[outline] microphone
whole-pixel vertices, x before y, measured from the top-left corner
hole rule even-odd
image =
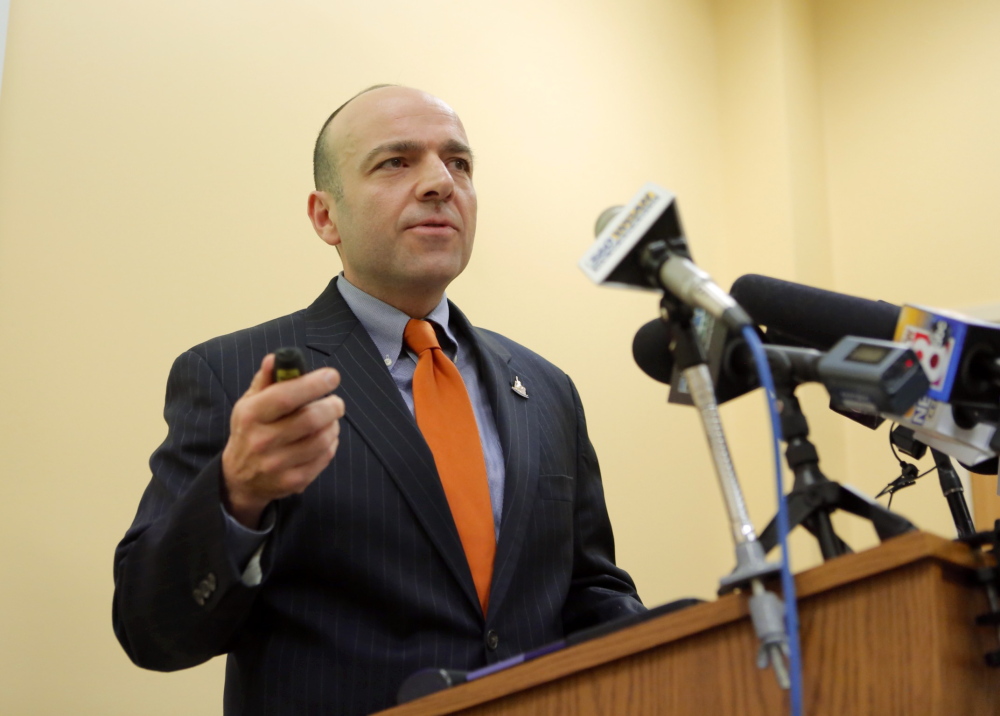
[[[693,320],[697,328],[698,341],[702,342],[715,391],[716,401],[721,404],[757,388],[755,371],[751,371],[752,360],[741,336],[735,335],[727,328],[702,312],[695,310]],[[672,346],[674,338],[669,324],[660,319],[655,319],[643,325],[634,336],[632,348],[634,360],[643,372],[656,381],[671,386],[668,402],[693,406],[693,400],[683,377],[675,364]],[[747,366],[745,371],[729,370],[735,352],[739,352],[741,360]]]
[[[900,311],[899,307],[889,303],[860,298],[760,275],[748,274],[737,279],[732,286],[731,295],[747,312],[756,324],[766,326],[769,338],[778,343],[803,345],[820,350],[828,350],[845,335],[884,340],[893,340]]]
[[[468,678],[468,672],[441,668],[424,668],[408,676],[401,685],[397,693],[397,704],[403,704],[466,682]]]
[[[908,305],[901,307],[881,301],[874,301],[758,275],[744,275],[733,284],[732,295],[744,306],[755,322],[767,327],[769,337],[778,336],[825,351],[846,335],[907,343],[913,347],[931,381],[930,398],[993,413],[1000,418],[1000,326],[948,311]]]
[[[634,359],[638,365],[648,376],[661,383],[671,384],[674,367],[674,358],[670,348],[673,340],[673,333],[669,324],[660,319],[655,319],[643,325],[636,334],[633,340],[632,349]]]
[[[750,319],[742,308],[705,273],[692,262],[686,239],[681,228],[674,194],[648,182],[625,208],[612,207],[601,214],[596,225],[597,240],[579,262],[581,269],[595,283],[656,290],[662,289],[689,306],[701,308],[710,315],[736,329],[750,324]]]
[[[847,334],[910,344],[932,384],[926,395],[902,415],[887,414],[883,416],[915,431],[922,442],[952,456],[975,471],[977,467],[1000,453],[1000,438],[996,424],[1000,417],[1000,326],[947,311],[908,305],[901,307],[881,301],[874,301],[759,275],[745,275],[735,282],[731,292],[756,322],[766,326],[768,338],[825,349]]]
[[[831,408],[840,412],[854,411],[874,416],[884,413],[903,413],[928,391],[929,382],[912,349],[895,342],[845,336],[826,353],[811,349],[766,344],[764,349],[777,381],[793,386],[806,382],[821,382],[828,391]],[[736,337],[710,351],[709,366],[716,368],[717,402],[721,403],[758,387],[757,371],[750,350],[741,337]],[[667,336],[654,320],[641,328],[633,342],[633,353],[639,366],[656,380],[673,384],[673,377],[668,371],[671,361],[663,357],[669,350],[663,339]]]

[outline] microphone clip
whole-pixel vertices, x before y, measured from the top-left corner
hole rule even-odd
[[[882,491],[876,495],[876,499],[885,495],[891,495],[900,490],[915,484],[917,479],[922,476],[919,471],[916,465],[900,460],[901,474],[882,489]]]

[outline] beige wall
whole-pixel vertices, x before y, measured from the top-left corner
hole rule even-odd
[[[695,416],[687,409],[663,405],[666,392],[635,369],[629,353],[633,331],[655,315],[655,296],[593,288],[575,268],[600,209],[626,200],[648,179],[675,190],[696,260],[724,285],[752,270],[870,297],[961,307],[995,302],[997,142],[1000,6],[969,0],[761,0],[582,2],[346,3],[294,0],[278,3],[13,0],[0,106],[0,370],[5,377],[0,415],[3,571],[0,587],[0,714],[219,714],[222,661],[169,676],[142,671],[130,665],[110,631],[111,559],[148,477],[147,456],[165,434],[159,410],[172,357],[197,341],[303,307],[339,268],[335,254],[313,235],[304,214],[314,133],[330,110],[359,88],[382,81],[412,84],[445,96],[463,116],[478,157],[479,241],[471,266],[448,292],[477,323],[509,334],[560,364],[578,381],[603,467],[620,556],[649,604],[691,594],[708,597],[733,561],[722,505]],[[884,430],[870,434],[827,413],[822,391],[808,388],[803,396],[828,474],[873,493],[894,475]],[[760,528],[775,510],[759,394],[725,406],[724,415],[752,511]],[[950,533],[947,511],[934,483],[899,494],[894,505],[934,532]],[[845,519],[840,529],[858,545],[872,544],[871,530]],[[795,565],[815,564],[816,548],[798,537]]]

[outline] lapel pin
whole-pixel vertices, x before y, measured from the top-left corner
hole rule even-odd
[[[511,387],[512,391],[517,394],[523,398],[527,399],[529,397],[526,390],[525,386],[521,382],[518,376],[515,376],[514,380]]]

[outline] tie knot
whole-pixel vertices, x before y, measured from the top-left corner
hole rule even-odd
[[[418,355],[429,349],[436,348],[440,348],[440,346],[433,324],[426,320],[414,319],[410,319],[404,329],[403,338],[407,345]]]

